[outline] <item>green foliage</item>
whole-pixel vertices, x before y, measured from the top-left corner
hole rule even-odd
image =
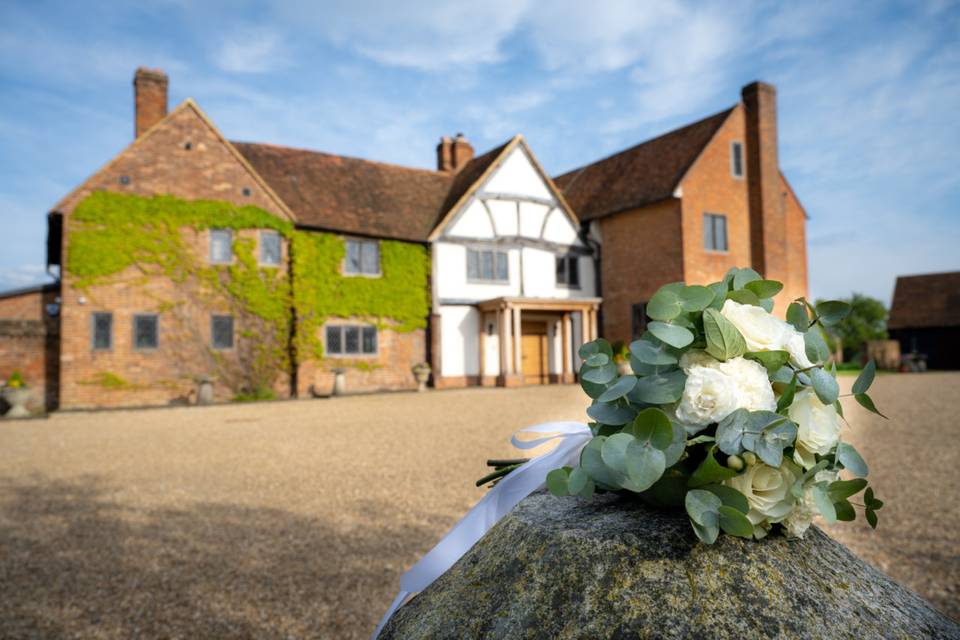
[[[746,350],[746,342],[737,328],[718,311],[708,308],[703,314],[703,323],[706,342],[706,352],[718,360],[725,361],[743,355]]]
[[[129,390],[137,388],[136,386],[120,376],[112,372],[106,371],[101,371],[94,374],[92,378],[81,382],[80,384],[95,385],[107,390]]]
[[[168,196],[145,197],[107,192],[95,192],[82,201],[73,212],[65,268],[80,290],[128,277],[131,267],[141,276],[162,276],[170,279],[178,286],[178,294],[211,311],[228,311],[240,317],[240,336],[254,336],[258,339],[244,341],[241,381],[237,383],[238,397],[250,395],[249,389],[270,388],[278,372],[291,368],[289,342],[292,336],[297,362],[324,357],[319,329],[328,317],[360,318],[398,332],[424,328],[429,314],[429,257],[423,245],[383,240],[380,247],[382,278],[344,277],[339,270],[346,250],[342,237],[331,234],[295,230],[293,224],[259,208],[218,201],[188,201]],[[234,261],[229,265],[209,265],[205,249],[198,252],[191,244],[190,233],[213,228],[240,230],[270,229],[279,232],[289,243],[292,276],[282,269],[259,265],[254,238],[235,234],[233,245]],[[180,302],[158,300],[158,312],[173,312]],[[225,366],[222,356],[215,352],[208,354],[214,366]]]
[[[235,395],[232,400],[235,402],[246,402],[261,401],[276,400],[276,393],[270,387],[259,387],[249,391],[244,391]]]
[[[855,292],[851,297],[843,301],[849,306],[849,313],[843,322],[835,326],[830,326],[829,333],[832,340],[839,341],[842,347],[845,360],[852,360],[862,351],[865,341],[884,339],[888,338],[887,327],[888,310],[880,300]],[[817,301],[817,307],[823,302]]]
[[[23,388],[27,386],[20,371],[18,370],[14,370],[7,380],[5,384],[6,387],[15,389],[18,388]]]

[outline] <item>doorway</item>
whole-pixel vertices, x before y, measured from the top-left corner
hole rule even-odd
[[[530,385],[540,385],[548,383],[548,351],[547,326],[545,321],[523,321],[521,327],[522,336],[521,341],[521,369],[524,379],[524,383]]]

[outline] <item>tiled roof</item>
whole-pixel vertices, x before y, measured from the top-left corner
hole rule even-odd
[[[911,276],[902,276],[897,278],[892,306],[888,324],[889,329],[907,329],[911,328],[960,326],[960,271]]]
[[[555,182],[579,218],[585,221],[652,203],[671,197],[683,176],[731,112],[732,108],[640,144],[593,163],[554,178]]]
[[[235,142],[233,144],[297,217],[297,221],[304,226],[402,240],[425,241],[439,218],[453,186],[460,179],[445,173],[273,145]]]

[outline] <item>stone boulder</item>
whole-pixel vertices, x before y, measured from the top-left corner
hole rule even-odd
[[[399,609],[380,635],[380,639],[453,638],[693,638],[702,639],[787,638],[904,638],[960,638],[960,626],[931,607],[929,603],[870,566],[813,526],[802,540],[788,540],[778,535],[756,542],[722,536],[713,547],[698,543],[683,512],[656,511],[633,498],[607,494],[588,501],[536,493],[525,499],[445,574]]]

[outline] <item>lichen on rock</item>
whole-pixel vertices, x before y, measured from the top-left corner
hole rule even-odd
[[[959,638],[960,627],[919,597],[870,566],[814,526],[801,541],[773,535],[759,542],[724,536],[712,547],[698,542],[683,511],[656,510],[631,497],[608,494],[585,500],[559,499],[541,491],[525,499],[437,581],[398,610],[379,637],[384,639],[443,638],[810,638]]]

